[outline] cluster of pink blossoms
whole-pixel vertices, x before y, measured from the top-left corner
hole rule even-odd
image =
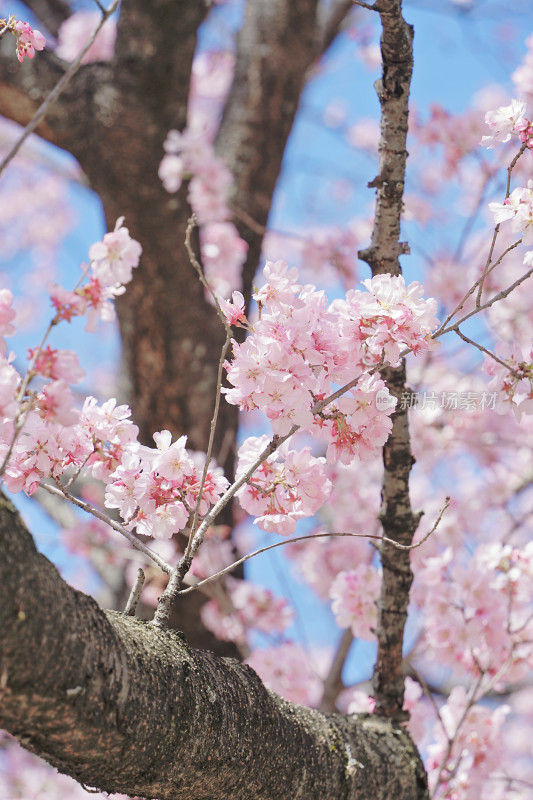
[[[491,130],[491,134],[487,136],[482,136],[481,144],[490,149],[494,148],[500,143],[505,143],[509,141],[512,135],[517,136],[521,143],[525,143],[529,149],[533,149],[533,127],[531,123],[525,116],[526,106],[525,102],[518,101],[513,99],[510,105],[486,112],[485,121]]]
[[[231,609],[224,609],[216,600],[211,600],[202,607],[201,612],[202,621],[206,627],[214,633],[217,638],[242,643],[246,642],[246,634],[251,629],[257,630],[267,634],[282,633],[292,624],[294,613],[284,598],[275,598],[270,590],[247,581],[230,579],[227,585],[229,591],[231,603]]]
[[[166,190],[171,193],[178,191],[184,179],[189,179],[188,199],[200,226],[200,240],[202,260],[207,280],[216,294],[225,296],[241,285],[241,269],[246,257],[248,245],[238,234],[236,227],[229,220],[231,215],[228,206],[229,192],[233,183],[232,174],[215,152],[204,131],[199,132],[189,126],[181,133],[175,130],[170,131],[164,144],[165,154],[159,168],[159,176]]]
[[[440,665],[447,665],[460,675],[470,674],[477,678],[481,673],[488,679],[498,674],[502,687],[506,682],[522,680],[533,663],[533,620],[531,616],[530,584],[533,573],[533,551],[531,543],[522,548],[496,543],[488,545],[480,545],[467,565],[452,562],[455,555],[450,547],[440,555],[429,558],[417,573],[413,587],[413,600],[423,612],[425,620],[431,620],[424,633],[425,642],[429,652]]]
[[[377,602],[381,584],[381,571],[371,565],[359,564],[355,569],[340,572],[333,582],[330,591],[330,596],[332,600],[332,608],[337,624],[340,628],[351,628],[353,635],[362,639],[373,640],[377,622]]]
[[[39,30],[33,29],[29,23],[17,20],[12,16],[8,20],[0,19],[0,26],[2,29],[2,34],[6,30],[10,31],[16,38],[17,42],[16,49],[17,60],[22,63],[25,57],[32,59],[37,51],[41,51],[44,49],[46,42],[45,38]]]
[[[514,233],[518,233],[522,232],[522,243],[526,245],[533,245],[533,181],[529,179],[527,187],[518,187],[512,191],[510,195],[503,203],[493,202],[489,203],[489,207],[493,214],[495,223],[499,224],[508,220],[512,220],[511,229]]]
[[[187,437],[183,436],[173,443],[169,430],[153,434],[157,448],[149,448],[136,443],[123,454],[121,463],[110,476],[105,497],[105,507],[117,508],[127,528],[136,528],[137,533],[165,540],[186,527],[199,499],[204,459],[203,455],[188,452],[185,447]],[[209,509],[220,497],[229,485],[220,468],[212,465],[207,472],[199,506],[199,515],[205,515]]]
[[[117,221],[114,231],[105,234],[102,241],[92,245],[89,251],[90,265],[85,270],[89,281],[73,291],[69,291],[56,284],[49,284],[48,288],[56,314],[56,321],[63,319],[69,321],[74,317],[87,315],[86,330],[92,332],[96,331],[98,318],[104,321],[112,321],[116,318],[112,300],[125,292],[125,285],[131,281],[133,268],[137,268],[142,250],[141,245],[130,237],[128,229],[123,226],[124,218],[120,217]]]
[[[390,417],[395,405],[383,381],[367,371],[386,361],[396,365],[404,348],[421,353],[431,346],[431,333],[438,323],[435,317],[436,301],[422,299],[422,288],[417,282],[406,287],[402,276],[380,275],[364,282],[366,291],[349,291],[345,299],[328,304],[325,294],[310,285],[302,286],[297,283],[297,270],[279,262],[267,262],[264,272],[268,282],[253,296],[260,308],[260,318],[254,323],[252,333],[243,344],[233,343],[233,359],[226,365],[228,379],[233,388],[223,390],[228,401],[246,410],[259,409],[269,418],[275,434],[286,436],[295,425],[328,443],[327,459],[347,464],[356,457],[365,460],[373,456],[384,443],[391,429]],[[341,397],[321,410],[314,407],[332,394],[336,388],[355,381],[355,385]],[[236,302],[223,306],[229,321],[242,321],[242,309]]]
[[[325,459],[312,457],[309,446],[298,451],[289,449],[289,439],[256,469],[248,481],[237,493],[241,506],[256,518],[254,522],[265,531],[288,535],[295,533],[297,520],[311,516],[327,501],[331,488],[331,483],[325,473]],[[237,479],[250,467],[269,443],[268,436],[261,437],[248,437],[239,450],[239,459],[237,469]]]
[[[426,764],[430,787],[434,790],[439,785],[436,797],[448,800],[477,800],[481,797],[501,797],[498,791],[485,793],[485,783],[489,778],[502,780],[502,727],[511,709],[506,705],[501,705],[494,709],[470,703],[464,686],[456,686],[451,691],[447,701],[439,710],[440,721],[433,727],[434,742],[428,746]]]
[[[522,414],[533,414],[533,347],[526,358],[518,344],[498,343],[495,351],[499,358],[507,364],[508,368],[486,355],[482,370],[492,377],[489,388],[497,391],[499,403],[495,409],[500,413],[504,413],[508,410],[510,405],[519,420]]]

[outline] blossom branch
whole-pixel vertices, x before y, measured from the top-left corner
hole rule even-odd
[[[485,280],[490,271],[489,267],[497,238],[500,230],[500,222],[495,227],[493,236],[487,260],[483,272],[479,281],[479,285],[476,300],[476,308],[481,304],[481,297]],[[504,203],[509,198],[512,172],[518,161],[527,148],[527,143],[525,141],[509,165],[507,172],[506,195],[505,193]]]
[[[145,555],[162,569],[162,571],[168,574],[172,574],[172,567],[168,564],[160,556],[145,545],[132,533],[104,513],[95,508],[91,504],[76,497],[59,485],[55,486],[41,480],[40,486],[49,493],[67,500],[74,505],[80,508],[108,525],[127,539],[134,547]]]
[[[495,303],[505,298],[528,278],[533,274],[533,268],[529,270],[506,289],[499,292],[492,298],[479,307],[474,309],[466,314],[455,323],[451,325],[447,325],[445,321],[431,337],[435,339],[451,331],[455,331],[457,327],[468,319],[486,309],[491,307]]]
[[[476,348],[481,352],[488,356],[498,363],[503,366],[516,377],[518,377],[516,371],[494,353],[484,346],[468,337],[457,327],[454,331],[464,342],[471,345]]]
[[[432,528],[420,541],[410,545],[404,545],[383,535],[342,532],[328,532],[316,534],[311,534],[290,538],[261,548],[244,556],[213,575],[198,582],[186,589],[179,591],[179,595],[187,594],[216,580],[252,558],[275,548],[280,547],[302,541],[322,538],[339,537],[345,537],[364,538],[370,540],[377,540],[381,542],[386,542],[400,551],[408,551],[416,549],[422,546],[436,530],[444,514],[450,503],[451,498],[447,497]]]

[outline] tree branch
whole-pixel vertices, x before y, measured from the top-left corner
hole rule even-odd
[[[354,0],[337,0],[327,6],[321,6],[323,19],[321,22],[321,36],[320,49],[322,53],[328,49],[342,29],[354,7]]]
[[[2,692],[0,725],[15,735],[24,746],[83,783],[108,791],[171,800],[277,800],[281,797],[358,800],[427,800],[425,776],[415,749],[407,734],[393,722],[365,715],[328,715],[290,704],[265,689],[252,669],[231,659],[219,658],[208,652],[192,651],[177,632],[162,632],[147,623],[119,613],[102,611],[93,599],[67,586],[49,560],[38,554],[30,536],[11,504],[2,496],[0,508],[0,619]]]
[[[226,105],[217,140],[217,150],[233,173],[237,187],[231,203],[255,222],[251,228],[242,214],[238,214],[237,225],[240,234],[250,245],[243,275],[243,295],[249,300],[252,284],[258,265],[262,247],[263,231],[266,226],[274,190],[279,175],[286,142],[292,128],[308,69],[319,52],[319,38],[316,18],[318,0],[249,0],[246,7],[246,17],[239,37],[234,81]]]
[[[39,19],[47,30],[53,35],[57,37],[61,24],[71,15],[72,11],[68,2],[61,0],[24,0],[24,5],[30,9]]]
[[[383,64],[382,79],[375,84],[381,106],[381,134],[379,148],[379,174],[370,185],[377,188],[376,211],[370,248],[359,253],[359,257],[370,265],[373,275],[386,273],[401,275],[399,255],[410,252],[408,246],[399,241],[405,174],[409,92],[413,63],[412,47],[413,29],[402,19],[401,0],[380,0],[378,8],[382,24],[381,48]],[[383,571],[382,589],[378,607],[378,654],[373,677],[373,685],[376,702],[376,713],[402,719],[404,680],[402,666],[402,643],[412,576],[408,551],[399,552],[391,545],[384,541],[380,549]],[[402,409],[399,400],[406,386],[405,361],[397,368],[388,367],[381,372],[390,392],[398,399],[397,410],[392,416],[393,428],[383,452],[384,472],[380,518],[385,536],[405,545],[410,545],[420,517],[412,512],[409,494],[409,475],[413,460],[411,453],[407,409]]]

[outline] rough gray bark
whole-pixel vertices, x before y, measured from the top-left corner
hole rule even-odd
[[[382,20],[381,50],[383,63],[382,79],[375,84],[381,106],[381,132],[379,148],[379,174],[370,185],[377,188],[376,210],[370,247],[358,254],[368,263],[374,275],[389,273],[396,276],[401,274],[399,256],[409,252],[408,246],[400,240],[400,223],[404,190],[410,83],[413,66],[413,29],[402,17],[401,0],[380,0],[376,5]],[[383,572],[382,588],[378,606],[378,654],[373,677],[373,688],[376,701],[376,713],[401,720],[404,688],[402,645],[412,576],[409,551],[399,550],[384,541],[380,549]],[[392,417],[393,429],[383,451],[384,469],[380,518],[385,536],[404,545],[410,545],[420,517],[412,512],[409,494],[409,474],[413,463],[408,423],[408,409],[400,409],[399,405]],[[406,387],[405,362],[398,367],[384,369],[381,373],[393,395],[399,400]]]
[[[426,800],[425,774],[415,748],[405,731],[396,723],[368,715],[322,714],[287,702],[265,689],[252,669],[234,660],[191,649],[176,631],[161,631],[140,620],[100,609],[93,599],[71,588],[61,578],[54,566],[38,552],[17,513],[3,497],[0,504],[0,683],[1,689],[0,726],[14,734],[22,745],[81,782],[108,791],[166,800],[279,800],[283,798],[323,800]]]

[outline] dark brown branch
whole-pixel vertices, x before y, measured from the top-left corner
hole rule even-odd
[[[0,624],[2,691],[0,725],[15,735],[25,747],[85,784],[108,791],[171,800],[278,800],[282,797],[351,800],[427,800],[426,779],[415,749],[405,732],[393,722],[365,715],[326,715],[288,703],[265,689],[251,668],[206,652],[192,651],[177,633],[158,631],[149,624],[116,612],[103,612],[91,598],[68,587],[51,563],[37,552],[31,538],[10,503],[2,498],[0,508]]]
[[[69,3],[62,0],[24,0],[24,5],[28,7],[40,20],[46,31],[57,37],[60,26],[72,13]]]
[[[231,203],[255,221],[251,228],[239,213],[236,222],[240,235],[250,244],[243,276],[245,297],[249,300],[253,278],[257,269],[263,241],[262,230],[266,227],[273,194],[280,171],[285,145],[292,127],[309,67],[319,52],[316,16],[318,0],[248,0],[244,24],[239,36],[235,76],[217,139],[217,150],[234,174],[237,189]]]
[[[398,276],[401,272],[399,255],[409,252],[407,245],[399,241],[405,174],[409,92],[413,63],[412,49],[413,29],[402,19],[401,0],[380,0],[379,9],[382,25],[381,49],[383,62],[382,80],[377,82],[376,87],[381,106],[381,133],[379,149],[379,174],[370,185],[377,188],[376,212],[370,247],[358,255],[371,266],[373,275],[388,273]],[[376,713],[391,717],[402,718],[404,682],[402,667],[402,644],[412,575],[408,551],[399,552],[385,541],[380,548],[383,571],[382,589],[378,607],[378,654],[373,677],[373,686],[376,702]],[[398,402],[397,411],[392,415],[393,429],[384,449],[384,474],[380,517],[385,536],[405,545],[410,545],[420,517],[412,512],[409,494],[409,474],[413,461],[410,445],[407,412]],[[405,362],[400,367],[383,369],[382,373],[391,393],[399,399],[405,388]]]
[[[340,693],[345,687],[342,678],[342,673],[346,659],[354,639],[351,629],[347,629],[343,633],[338,645],[328,674],[325,678],[322,698],[319,707],[321,711],[336,711],[336,701]]]
[[[354,7],[353,0],[337,0],[326,7],[322,5],[324,17],[321,23],[321,35],[320,48],[321,52],[325,52],[329,47],[343,28]]]

